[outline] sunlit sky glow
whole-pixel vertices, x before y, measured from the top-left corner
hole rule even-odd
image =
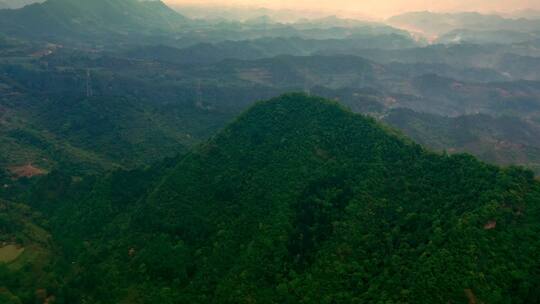
[[[318,11],[322,10],[334,13],[338,12],[345,13],[354,14],[358,13],[381,18],[405,12],[425,10],[434,11],[468,11],[491,12],[498,12],[509,13],[518,10],[529,8],[536,9],[540,9],[540,0],[284,0],[173,0],[163,0],[169,4],[194,4],[230,6],[237,5],[259,7],[264,7],[274,9],[305,9]]]

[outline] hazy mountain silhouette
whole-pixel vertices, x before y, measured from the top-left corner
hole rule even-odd
[[[30,37],[57,38],[111,34],[119,34],[138,33],[150,31],[174,31],[180,29],[187,19],[168,7],[160,1],[116,0],[94,0],[90,1],[80,0],[49,0],[41,4],[34,4],[15,10],[0,10],[0,32],[9,35],[17,35]]]

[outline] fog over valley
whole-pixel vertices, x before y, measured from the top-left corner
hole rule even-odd
[[[527,0],[516,0],[512,1],[502,0],[474,0],[470,1],[458,0],[427,1],[425,0],[389,0],[385,1],[365,0],[361,1],[349,0],[339,0],[335,1],[323,0],[300,0],[294,1],[268,0],[203,0],[199,1],[185,0],[167,0],[166,3],[173,6],[180,6],[185,5],[215,7],[217,6],[234,8],[241,7],[279,9],[290,9],[308,11],[323,11],[327,13],[349,15],[361,14],[375,18],[384,19],[396,15],[414,11],[453,12],[465,12],[498,13],[505,14],[518,12],[524,10],[540,10],[540,2]]]

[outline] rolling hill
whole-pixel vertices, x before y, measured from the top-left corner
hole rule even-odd
[[[325,97],[338,100],[356,111],[381,117],[390,109],[408,108],[418,112],[454,117],[481,113],[495,117],[505,115],[529,121],[531,126],[538,124],[540,114],[538,81],[508,81],[494,70],[456,67],[453,61],[447,63],[380,63],[353,55],[273,56],[264,45],[275,43],[276,54],[282,42],[276,39],[239,43],[198,45],[183,50],[164,46],[135,48],[128,52],[87,52],[66,47],[24,45],[10,39],[0,52],[7,58],[0,66],[0,167],[10,171],[29,165],[48,171],[61,168],[74,174],[105,171],[115,167],[132,168],[172,156],[208,138],[256,100],[265,99],[291,91],[310,91]],[[503,149],[504,158],[485,158],[475,149],[457,150],[471,152],[483,159],[506,165],[513,159],[537,169],[538,152],[530,151],[511,158],[511,146],[502,146],[490,141],[483,147]],[[472,61],[486,49],[461,46],[429,50],[420,54],[434,53],[437,59],[456,53],[455,60],[470,52]],[[522,61],[519,66],[528,66],[533,74],[534,58],[508,56],[508,60],[500,69],[504,71]],[[430,142],[423,138],[414,137],[414,125],[404,125],[399,128],[423,144],[439,148],[439,142]],[[439,119],[425,120],[422,128],[438,129]],[[86,84],[89,78],[92,96],[87,97]],[[256,60],[233,59],[242,55]],[[485,134],[492,139],[497,134]]]
[[[540,132],[540,126],[536,123],[509,116],[493,117],[485,114],[467,115],[455,117],[447,117],[424,113],[419,113],[405,109],[396,109],[391,111],[384,118],[385,122],[399,129],[419,143],[427,147],[440,151],[444,150],[453,153],[461,153],[466,152],[471,153],[485,161],[502,165],[520,165],[525,166],[540,174],[540,140],[538,136]]]
[[[0,0],[0,304],[247,304],[426,303],[519,304],[540,303],[540,32],[540,21],[532,11],[503,14],[416,12],[394,17],[383,23],[320,16],[307,12],[217,8],[189,9],[194,20],[156,0]]]
[[[468,155],[442,155],[431,153],[371,119],[348,111],[330,101],[298,94],[290,94],[255,105],[209,141],[182,157],[152,169],[113,173],[102,177],[71,181],[57,175],[47,177],[35,187],[27,202],[51,218],[51,230],[68,256],[73,257],[79,279],[66,285],[70,298],[61,291],[58,295],[70,303],[90,302],[97,303],[303,303],[413,302],[439,303],[475,301],[489,303],[530,303],[538,300],[538,273],[540,189],[531,172],[513,168],[503,170],[480,162]]]

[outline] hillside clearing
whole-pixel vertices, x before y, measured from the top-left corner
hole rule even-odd
[[[31,164],[29,164],[22,166],[18,166],[9,168],[9,171],[13,174],[15,178],[24,178],[22,177],[30,178],[32,177],[46,174],[46,171],[36,167]]]
[[[9,263],[15,260],[24,252],[24,248],[16,245],[11,244],[1,247],[0,248],[0,263]]]

